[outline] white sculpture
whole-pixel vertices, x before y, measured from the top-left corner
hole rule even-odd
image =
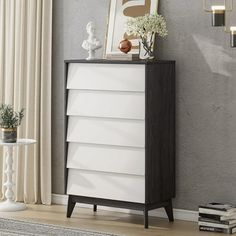
[[[97,40],[95,35],[96,33],[96,27],[94,23],[93,22],[89,22],[86,27],[87,32],[89,36],[88,35],[88,39],[83,41],[82,46],[85,50],[87,50],[89,54],[88,58],[85,59],[89,60],[93,60],[96,59],[95,56],[95,50],[96,50],[102,47],[101,43],[98,39]]]

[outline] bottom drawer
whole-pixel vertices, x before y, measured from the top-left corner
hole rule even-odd
[[[144,176],[129,175],[109,173],[105,172],[100,172],[88,171],[73,169],[69,169],[68,178],[67,190],[67,194],[84,196],[98,198],[110,199],[124,201],[141,203],[145,203],[145,180]]]

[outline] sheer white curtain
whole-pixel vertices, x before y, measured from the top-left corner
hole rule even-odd
[[[14,180],[16,184],[15,188],[17,201],[23,201],[27,203],[36,203],[51,204],[51,60],[52,26],[52,0],[0,0],[0,103],[12,104],[15,109],[25,108],[25,116],[22,124],[18,130],[18,138],[32,138],[37,140],[37,145],[33,145],[25,148],[20,148],[15,151],[15,171]],[[2,149],[0,155],[0,187],[3,191],[4,169],[2,154]],[[3,197],[1,192],[0,197]]]

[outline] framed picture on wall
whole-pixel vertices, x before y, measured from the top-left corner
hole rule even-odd
[[[118,48],[119,42],[125,38],[132,42],[132,49],[131,54],[138,54],[138,42],[137,38],[130,36],[126,35],[125,30],[125,23],[129,17],[135,17],[142,16],[146,14],[152,14],[158,11],[158,0],[110,0],[110,8],[107,33],[106,39],[106,43],[105,48],[106,46],[105,54],[108,55],[113,55],[111,54],[117,55],[122,54]]]

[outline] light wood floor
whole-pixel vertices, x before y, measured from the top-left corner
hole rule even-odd
[[[98,212],[94,213],[91,209],[80,208],[76,207],[70,219],[66,218],[66,207],[57,205],[50,206],[34,205],[28,205],[28,209],[20,212],[1,213],[0,217],[18,219],[51,224],[90,230],[114,233],[123,235],[132,236],[197,236],[209,236],[220,235],[215,233],[199,232],[198,230],[197,223],[188,222],[176,220],[174,223],[169,223],[167,219],[162,219],[151,217],[149,217],[150,225],[149,229],[143,229],[143,216],[132,215],[121,213],[100,210],[98,205]]]

